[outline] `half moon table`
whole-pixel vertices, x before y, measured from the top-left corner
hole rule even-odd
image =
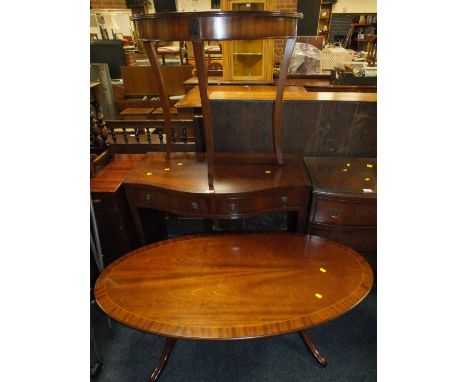
[[[95,287],[96,302],[107,315],[128,326],[149,333],[166,337],[166,343],[158,363],[149,380],[158,380],[177,339],[220,340],[249,339],[298,332],[309,349],[322,366],[326,366],[326,361],[304,330],[333,319],[350,310],[365,298],[373,285],[373,274],[371,268],[364,258],[348,247],[315,236],[291,233],[245,233],[241,234],[198,235],[176,238],[149,245],[133,251],[112,263],[100,274]]]

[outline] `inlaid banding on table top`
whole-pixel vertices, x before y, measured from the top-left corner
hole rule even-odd
[[[362,257],[350,249],[318,237],[288,233],[265,233],[261,234],[225,235],[199,235],[167,240],[138,249],[119,259],[106,268],[99,277],[95,289],[96,300],[101,308],[114,319],[134,328],[150,333],[182,338],[219,339],[251,338],[281,334],[296,331],[328,321],[346,312],[360,302],[367,294],[372,286],[373,275],[370,267]],[[317,293],[321,295],[321,299],[315,298]],[[326,268],[325,274],[319,268]]]

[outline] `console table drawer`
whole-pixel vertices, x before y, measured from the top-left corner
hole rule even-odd
[[[221,216],[235,217],[260,212],[266,212],[269,210],[285,210],[289,208],[298,208],[300,205],[301,196],[296,192],[283,192],[285,193],[269,194],[265,194],[239,198],[220,198],[215,201],[216,215]]]
[[[315,195],[316,200],[312,218],[312,222],[319,223],[367,227],[375,227],[377,222],[376,199],[347,200],[340,200],[329,198],[325,198]]]
[[[203,216],[210,215],[210,205],[208,199],[198,196],[194,196],[190,194],[183,194],[179,193],[162,191],[152,189],[139,188],[135,189],[127,189],[127,193],[129,198],[133,199],[134,203],[142,207],[153,208],[183,216]]]

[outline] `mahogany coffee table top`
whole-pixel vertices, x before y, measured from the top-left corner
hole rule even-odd
[[[124,324],[145,332],[171,337],[190,339],[238,339],[277,335],[297,331],[323,323],[344,314],[365,298],[373,285],[373,274],[370,266],[363,258],[351,249],[319,237],[292,233],[245,233],[241,234],[196,235],[167,240],[146,246],[131,252],[112,263],[100,274],[95,287],[95,295],[98,305],[111,317]]]

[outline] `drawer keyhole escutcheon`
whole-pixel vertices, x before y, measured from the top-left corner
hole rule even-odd
[[[281,205],[282,207],[286,207],[288,203],[288,197],[286,196],[282,196],[281,199]]]
[[[197,212],[201,211],[200,210],[199,206],[197,202],[192,202],[191,205],[193,211]]]
[[[144,201],[147,205],[151,200],[151,196],[150,194],[146,194],[144,200]]]
[[[334,219],[337,219],[340,215],[341,217],[341,211],[338,209],[331,209],[333,210],[329,211],[329,216]]]

